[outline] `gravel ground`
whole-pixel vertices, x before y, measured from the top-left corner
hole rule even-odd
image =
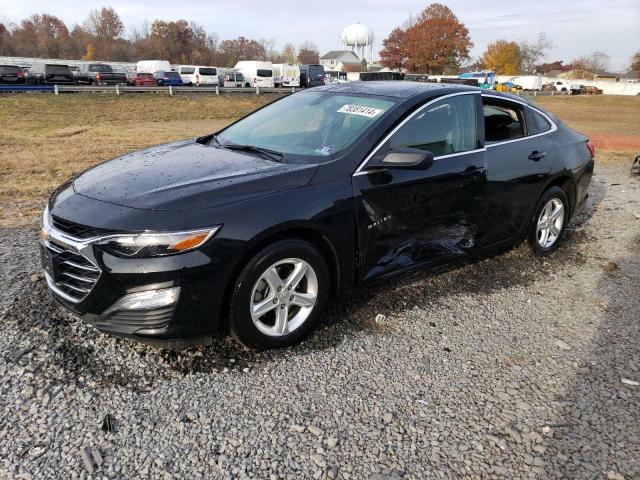
[[[628,177],[628,164],[598,164],[587,210],[572,223],[560,251],[545,260],[534,258],[525,246],[476,263],[431,274],[422,274],[333,302],[324,324],[306,343],[288,350],[258,353],[241,350],[229,340],[218,340],[213,347],[169,352],[102,335],[54,305],[38,275],[34,228],[0,230],[0,407],[0,477],[17,478],[400,478],[640,478],[640,369],[640,178]]]

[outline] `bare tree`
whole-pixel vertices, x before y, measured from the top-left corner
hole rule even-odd
[[[296,47],[292,44],[291,43],[287,43],[283,48],[282,53],[282,55],[284,62],[289,63],[295,63],[297,59],[297,52]]]
[[[531,42],[524,40],[519,43],[522,60],[522,71],[525,73],[531,73],[534,71],[534,67],[546,58],[547,53],[553,46],[552,41],[547,38],[545,32],[540,32],[536,40]]]
[[[571,62],[574,69],[586,70],[595,73],[605,71],[608,67],[610,63],[610,56],[603,52],[597,51],[589,55],[576,58]]]

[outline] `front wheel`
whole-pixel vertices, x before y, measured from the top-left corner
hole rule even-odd
[[[326,262],[318,250],[308,243],[300,240],[283,240],[267,247],[250,260],[237,279],[230,302],[229,315],[229,323],[231,334],[242,344],[251,348],[262,349],[288,347],[301,341],[318,324],[322,309],[328,298],[330,289],[330,276]]]
[[[569,204],[567,194],[562,188],[554,186],[548,189],[542,196],[537,204],[535,213],[529,234],[529,242],[532,246],[534,253],[539,256],[545,256],[554,252],[559,246],[559,242],[569,218]]]

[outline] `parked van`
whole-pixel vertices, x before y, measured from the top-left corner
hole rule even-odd
[[[324,67],[321,65],[311,64],[309,65],[300,65],[300,86],[307,88],[311,87],[320,86],[326,84],[324,79],[325,75]]]
[[[274,80],[274,85],[277,87],[281,86],[290,87],[300,87],[300,69],[298,65],[284,63],[282,64],[273,64]]]
[[[168,72],[172,71],[170,63],[168,61],[156,60],[146,60],[142,61],[138,61],[136,64],[135,71],[139,73],[149,73],[153,74],[160,71],[164,72]]]
[[[274,87],[273,74],[273,67],[271,62],[257,61],[239,61],[234,68],[242,73],[244,77],[244,86],[249,87],[253,87],[258,86],[268,88]]]
[[[184,84],[191,85],[214,86],[219,84],[218,77],[218,72],[216,67],[204,66],[181,65],[177,67],[176,71],[179,73],[182,78]]]
[[[223,87],[230,88],[239,88],[244,87],[245,81],[244,77],[242,73],[236,70],[232,69],[228,69],[218,68],[218,84]]]

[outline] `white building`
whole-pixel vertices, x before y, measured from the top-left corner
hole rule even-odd
[[[360,64],[361,60],[355,53],[349,50],[342,50],[338,51],[331,51],[327,53],[320,58],[320,64],[324,67],[325,71],[342,71],[344,66],[348,64]]]

